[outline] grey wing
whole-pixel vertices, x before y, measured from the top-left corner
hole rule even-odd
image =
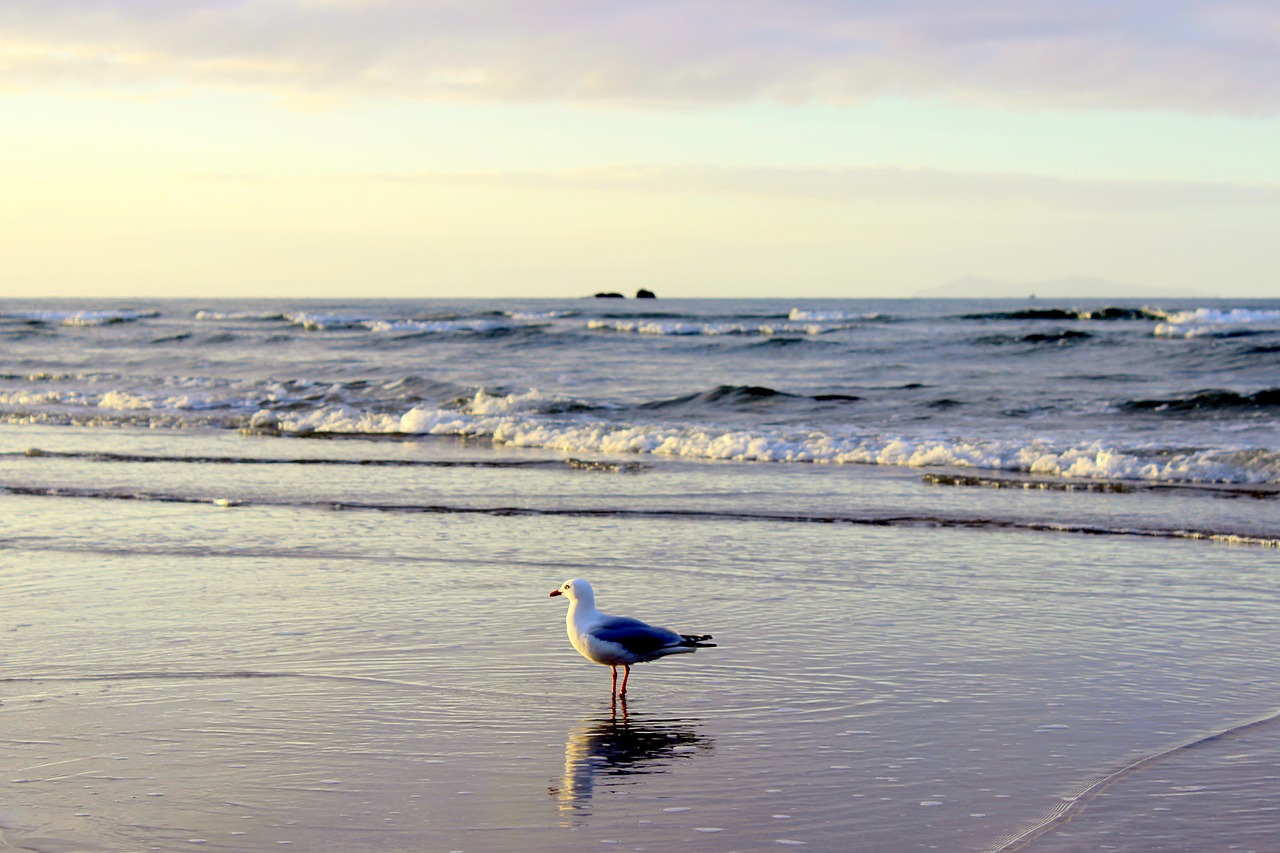
[[[668,646],[678,645],[683,642],[682,636],[671,630],[650,625],[630,617],[608,617],[590,630],[593,635],[602,640],[619,644],[631,652],[638,654],[646,654]]]

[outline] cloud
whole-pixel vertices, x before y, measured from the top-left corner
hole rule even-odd
[[[878,202],[1011,203],[1075,209],[1150,209],[1228,207],[1280,207],[1280,185],[1136,180],[1084,180],[1035,175],[960,172],[931,169],[870,168],[735,168],[704,165],[680,166],[612,166],[550,171],[421,172],[346,176],[353,180],[423,184],[532,188],[552,191],[577,190],[678,193],[685,192],[818,200],[840,203]]]
[[[922,0],[889,4],[879,0],[683,0],[541,0],[537,3],[490,0],[183,0],[7,0],[0,11],[0,80],[7,91],[133,89],[156,91],[217,87],[291,95],[666,105],[712,105],[753,100],[844,103],[885,96],[924,97],[1013,108],[1142,109],[1232,114],[1272,114],[1280,110],[1280,6],[1269,0]]]

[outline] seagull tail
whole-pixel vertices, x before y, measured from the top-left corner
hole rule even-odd
[[[715,647],[718,644],[707,642],[712,639],[712,635],[681,635],[682,639],[681,646],[697,648]]]

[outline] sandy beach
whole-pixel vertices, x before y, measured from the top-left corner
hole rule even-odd
[[[7,603],[0,681],[0,846],[53,853],[150,850],[549,851],[589,849],[1030,851],[1272,849],[1278,724],[1264,722],[1220,738],[1205,738],[1275,713],[1280,640],[1274,629],[1277,551],[1203,541],[915,523],[803,523],[688,513],[656,518],[635,509],[877,506],[885,517],[983,504],[980,515],[1013,517],[1029,501],[1039,517],[1072,497],[1055,492],[938,488],[908,469],[736,466],[646,458],[647,468],[546,465],[549,451],[482,449],[462,443],[265,442],[227,434],[137,435],[9,428],[4,438],[63,452],[87,443],[182,459],[222,454],[451,463],[437,468],[388,468],[357,480],[336,464],[317,490],[313,466],[94,461],[21,456],[6,461],[7,484],[64,476],[95,496],[3,494],[2,578]],[[716,637],[719,647],[634,668],[627,705],[611,707],[608,669],[588,664],[567,644],[563,604],[546,593],[570,576],[592,580],[602,609]],[[466,461],[539,463],[512,470],[459,465]],[[305,478],[313,491],[306,505],[284,501]],[[1138,511],[1150,496],[1114,495]]]

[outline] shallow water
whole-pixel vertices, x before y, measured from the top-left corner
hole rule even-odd
[[[1280,724],[1270,715],[1254,726],[1245,725],[1139,761],[1104,780],[1066,807],[1061,815],[1013,849],[1029,849],[1041,853],[1072,853],[1083,850],[1186,850],[1203,849],[1263,852],[1275,849],[1279,805],[1258,793],[1280,782]]]
[[[83,430],[27,426],[0,429],[8,455],[0,458],[0,579],[7,605],[0,665],[0,847],[40,850],[370,850],[762,849],[869,850],[1140,850],[1273,849],[1280,845],[1271,808],[1275,727],[1264,724],[1184,750],[1176,748],[1279,711],[1280,638],[1274,630],[1280,551],[1124,530],[1170,530],[1197,516],[1275,537],[1275,498],[1217,498],[1200,490],[1106,494],[930,485],[911,469],[728,464],[596,454],[575,467],[557,453],[450,442],[279,441],[202,431]],[[592,580],[602,609],[715,636],[718,648],[635,668],[627,707],[610,706],[608,671],[580,659],[564,637],[564,603],[546,594],[569,576]],[[392,466],[208,461],[229,458],[433,463]],[[163,457],[163,461],[22,455],[25,449]],[[1208,805],[1214,792],[1229,797],[1235,819]],[[1109,533],[1062,532],[1098,524]]]

